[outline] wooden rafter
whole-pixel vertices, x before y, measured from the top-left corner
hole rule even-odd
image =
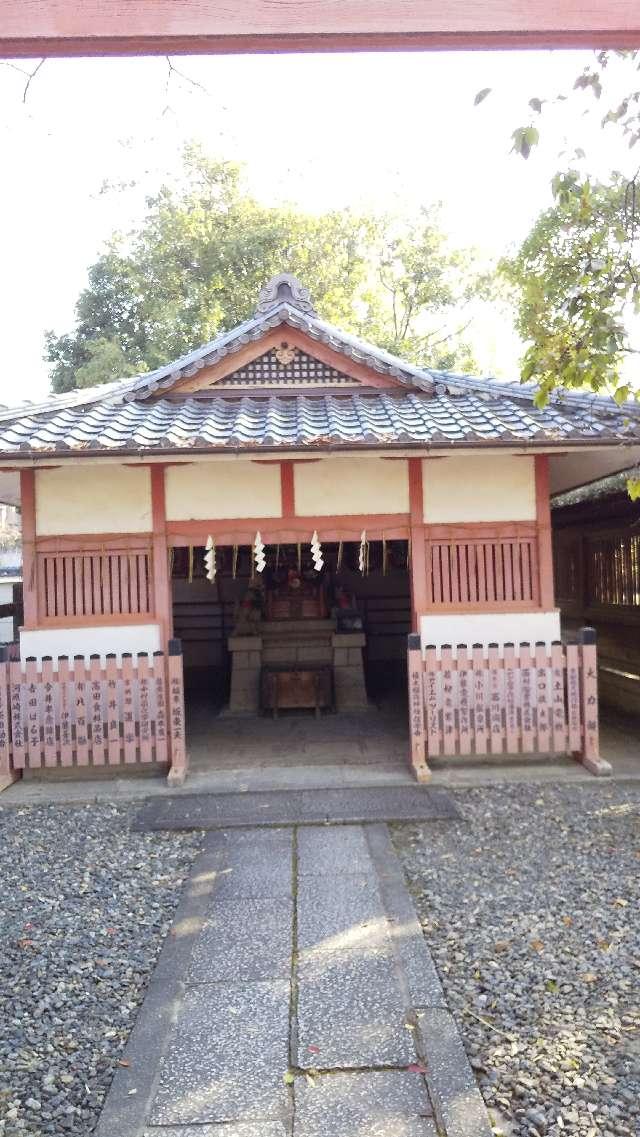
[[[0,54],[9,57],[131,55],[379,50],[583,47],[632,47],[640,44],[640,5],[634,0],[531,0],[450,0],[396,0],[392,5],[380,0],[300,0],[296,5],[284,0],[240,0],[232,5],[225,0],[201,0],[197,3],[178,3],[174,0],[85,0],[81,5],[75,0],[3,0],[0,16]]]

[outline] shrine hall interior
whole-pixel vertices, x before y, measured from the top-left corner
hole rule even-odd
[[[406,638],[411,629],[410,568],[410,543],[406,540],[375,540],[365,543],[363,572],[360,567],[361,543],[356,541],[332,542],[321,546],[323,565],[319,572],[314,566],[310,543],[266,546],[266,566],[262,574],[255,573],[252,545],[217,547],[215,581],[207,580],[204,547],[176,547],[171,554],[172,595],[174,631],[183,643],[186,699],[219,709],[229,704],[233,657],[228,645],[239,625],[246,630],[264,633],[265,627],[285,629],[289,644],[297,629],[304,635],[304,662],[332,665],[331,632],[344,629],[364,633],[363,661],[364,683],[368,701],[376,705],[406,696]],[[279,655],[278,644],[265,649],[265,665],[291,655],[290,648]],[[314,628],[317,642],[310,642]]]

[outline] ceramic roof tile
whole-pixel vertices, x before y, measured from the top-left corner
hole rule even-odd
[[[306,290],[288,274],[281,274],[263,288],[255,316],[210,343],[153,372],[102,387],[55,396],[42,405],[0,410],[0,452],[6,455],[145,450],[296,448],[371,445],[467,446],[497,443],[557,445],[582,441],[608,444],[640,441],[640,407],[635,403],[618,407],[609,399],[586,393],[555,391],[545,408],[536,407],[534,387],[417,367],[318,319]],[[279,325],[298,328],[312,341],[322,342],[340,353],[400,382],[396,390],[370,387],[316,390],[316,394],[296,393],[240,395],[221,390],[207,398],[177,393],[164,397],[180,380],[262,338]]]
[[[640,438],[640,416],[631,417],[625,412],[594,416],[594,411],[571,405],[541,409],[520,406],[515,398],[503,395],[490,401],[469,392],[457,396],[402,390],[399,394],[374,389],[361,392],[285,395],[220,395],[204,399],[192,396],[140,404],[124,403],[68,408],[57,414],[35,416],[10,423],[0,423],[0,451],[6,454],[128,450],[243,449],[376,445],[469,445],[496,442],[563,444],[567,438],[638,442]]]

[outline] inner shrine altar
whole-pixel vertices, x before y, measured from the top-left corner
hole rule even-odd
[[[307,578],[295,570],[288,569],[268,587],[251,586],[240,608],[234,634],[228,638],[228,648],[231,658],[231,680],[228,712],[234,714],[256,714],[265,709],[272,710],[302,708],[348,710],[364,710],[368,705],[363,664],[364,632],[357,630],[338,630],[338,616],[330,613],[326,592],[321,581]]]

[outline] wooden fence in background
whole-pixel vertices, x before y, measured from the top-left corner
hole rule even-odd
[[[185,721],[182,649],[180,640],[170,640],[168,653],[123,655],[119,663],[115,655],[93,655],[87,660],[84,656],[19,660],[8,660],[6,648],[0,663],[0,782],[25,770],[116,767],[155,763],[169,768],[170,781],[181,782],[186,772]]]
[[[578,644],[551,643],[490,645],[428,646],[422,651],[419,635],[409,635],[408,664],[409,712],[412,764],[419,779],[428,777],[428,759],[435,757],[558,754],[576,754],[593,773],[609,773],[609,766],[600,759],[596,646],[594,629],[584,628]]]

